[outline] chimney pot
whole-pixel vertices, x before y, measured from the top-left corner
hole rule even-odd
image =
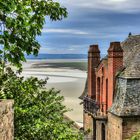
[[[121,43],[119,42],[112,42],[111,41],[110,46],[108,50],[108,52],[123,52],[123,50],[121,46]]]
[[[93,45],[90,45],[89,50],[88,52],[91,53],[100,53],[100,52],[99,48],[97,44]]]

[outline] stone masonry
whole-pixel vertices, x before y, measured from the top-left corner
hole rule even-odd
[[[13,125],[14,121],[14,117],[13,104],[14,103],[13,100],[0,100],[0,140],[13,140],[14,138],[14,123]]]

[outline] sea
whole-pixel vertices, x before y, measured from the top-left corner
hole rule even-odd
[[[87,54],[38,54],[38,56],[30,55],[25,55],[26,59],[87,59],[88,55],[87,57]]]
[[[88,57],[88,55],[86,54],[38,54],[38,56],[30,55],[25,55],[26,59],[87,59]],[[105,55],[106,54],[101,54],[101,58],[103,58]]]

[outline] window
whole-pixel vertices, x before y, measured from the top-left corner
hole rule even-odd
[[[108,109],[108,79],[106,79],[106,112]]]
[[[100,105],[100,77],[98,77],[97,80],[97,101]]]
[[[104,68],[102,66],[102,74],[104,77]]]

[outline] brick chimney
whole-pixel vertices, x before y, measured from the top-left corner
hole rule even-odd
[[[91,45],[88,52],[88,97],[92,98],[92,99],[96,100],[96,78],[95,69],[98,65],[100,62],[100,51],[98,47],[98,45]]]
[[[116,79],[115,79],[117,71],[123,67],[123,50],[122,50],[120,42],[112,42],[111,41],[110,46],[108,50],[108,107],[110,108],[112,104],[113,100],[113,96],[114,94],[113,95],[115,88],[115,83]]]

